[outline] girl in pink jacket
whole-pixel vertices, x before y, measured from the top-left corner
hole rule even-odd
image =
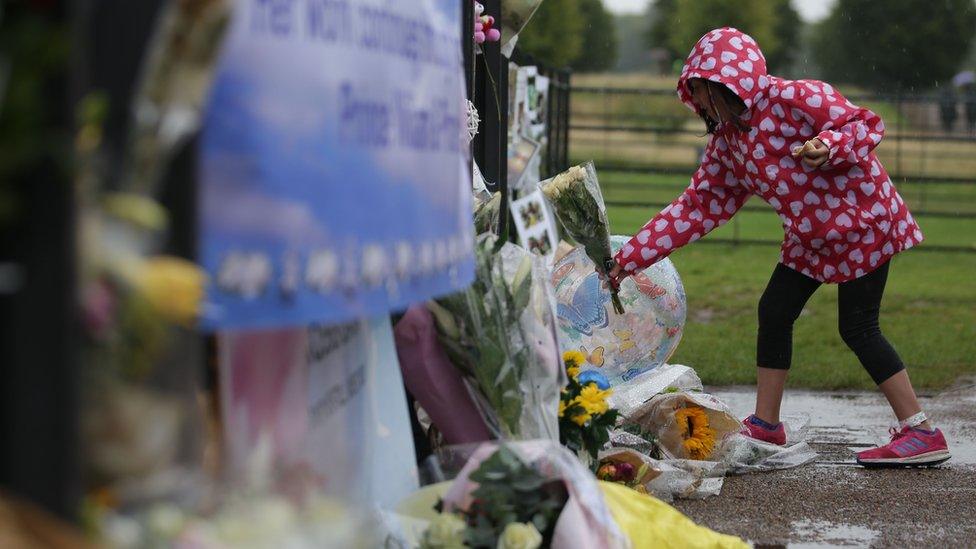
[[[743,421],[746,435],[777,444],[785,444],[785,431],[779,420],[780,405],[791,357],[793,324],[808,299],[822,283],[839,283],[839,331],[887,398],[901,424],[888,445],[858,453],[858,463],[867,466],[934,465],[951,457],[942,432],[932,429],[920,407],[902,360],[880,332],[878,316],[891,256],[922,241],[922,233],[873,151],[883,138],[884,124],[874,112],[853,105],[829,84],[812,80],[790,81],[766,74],[766,62],[755,40],[734,28],[721,28],[705,34],[690,52],[676,88],[681,101],[702,117],[711,136],[700,165],[684,193],[650,221],[615,255],[617,265],[609,275],[613,283],[649,266],[728,221],[753,194],[773,207],[782,221],[785,234],[779,262],[759,303],[757,401],[755,414]]]

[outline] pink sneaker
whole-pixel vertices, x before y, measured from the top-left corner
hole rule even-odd
[[[768,443],[783,446],[786,442],[786,434],[784,426],[781,422],[775,429],[767,429],[761,426],[753,424],[750,420],[754,417],[751,415],[742,421],[743,425],[740,432],[744,435],[757,440]]]
[[[948,460],[951,456],[943,433],[937,429],[929,433],[916,428],[903,427],[900,431],[892,428],[888,431],[892,434],[891,442],[885,445],[857,453],[857,463],[865,467],[921,467],[938,465]]]

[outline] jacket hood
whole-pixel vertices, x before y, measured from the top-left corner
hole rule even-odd
[[[700,38],[687,57],[678,82],[677,91],[682,102],[697,113],[688,88],[688,81],[693,78],[702,78],[722,83],[738,96],[745,104],[748,112],[764,95],[770,84],[765,59],[756,41],[748,35],[734,28],[725,27],[710,31]]]

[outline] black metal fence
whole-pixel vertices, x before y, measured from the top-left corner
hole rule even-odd
[[[688,183],[665,177],[650,178],[638,185],[616,182],[622,178],[613,176],[629,173],[690,175],[695,170],[707,138],[700,120],[678,100],[673,89],[573,86],[570,125],[570,156],[574,162],[594,158],[602,174],[611,175],[600,179],[609,207],[654,209],[665,207]],[[849,100],[878,112],[887,123],[886,137],[876,151],[917,218],[939,218],[960,224],[960,242],[927,243],[918,249],[933,251],[976,251],[971,241],[976,215],[976,103],[968,105],[963,97],[953,103],[955,117],[946,116],[950,104],[944,96],[922,95],[850,95]],[[710,242],[746,244],[778,244],[782,241],[739,237],[738,218],[733,218],[732,238],[708,238]],[[742,211],[766,211],[765,205],[749,204]]]

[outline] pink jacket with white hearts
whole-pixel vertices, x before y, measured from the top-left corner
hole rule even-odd
[[[724,84],[743,100],[747,108],[742,118],[752,127],[747,134],[728,124],[720,124],[704,151],[702,162],[684,193],[650,221],[617,254],[616,259],[628,273],[645,268],[728,221],[753,194],[760,197],[772,206],[782,220],[785,236],[779,262],[818,281],[838,283],[858,278],[874,270],[895,254],[922,241],[922,233],[873,151],[883,137],[884,123],[872,111],[854,106],[827,83],[811,80],[791,81],[768,75],[763,55],[753,38],[731,27],[711,31],[699,40],[686,61],[677,87],[680,99],[695,111],[687,85],[690,78],[704,78]],[[831,150],[827,163],[813,170],[792,158],[789,151],[816,136]]]

